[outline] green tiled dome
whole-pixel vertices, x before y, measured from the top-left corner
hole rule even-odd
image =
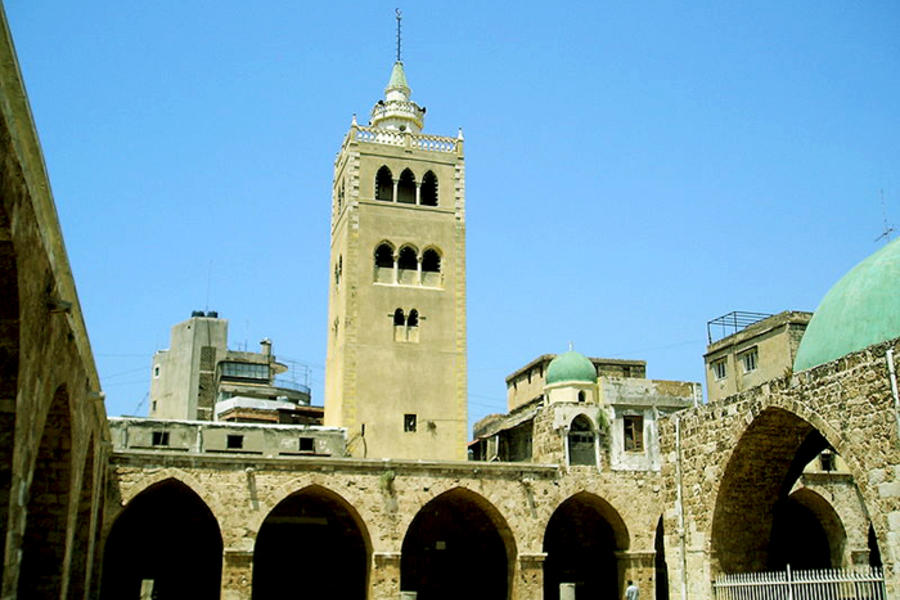
[[[595,382],[597,379],[596,369],[591,361],[586,357],[580,353],[575,351],[569,351],[555,357],[550,363],[547,370],[546,383],[549,384],[568,381],[589,382]]]
[[[794,371],[802,371],[836,359],[874,344],[900,337],[900,238],[859,263],[833,286],[826,295],[815,312],[801,341],[794,363]]]

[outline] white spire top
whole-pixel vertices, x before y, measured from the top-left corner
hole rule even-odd
[[[397,26],[397,51],[396,60],[392,67],[390,79],[385,90],[385,99],[378,101],[372,110],[370,123],[372,127],[419,133],[424,125],[425,108],[419,106],[410,100],[411,92],[407,82],[400,53],[401,47],[400,26],[401,14],[398,8],[396,12]]]

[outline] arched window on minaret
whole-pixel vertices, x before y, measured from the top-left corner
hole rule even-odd
[[[390,202],[394,201],[393,194],[393,177],[390,169],[386,166],[382,166],[377,173],[375,183],[375,199],[377,200]]]
[[[415,178],[411,170],[407,168],[401,173],[397,189],[398,203],[415,204],[416,202],[416,185]]]
[[[404,326],[405,324],[404,312],[402,308],[397,308],[394,313],[393,322],[394,326]]]
[[[394,251],[391,245],[387,243],[382,243],[376,249],[374,255],[374,281],[380,283],[394,283]]]
[[[407,320],[407,341],[415,343],[419,342],[419,315],[417,309],[412,309],[409,313]]]
[[[422,262],[422,285],[430,287],[439,287],[441,284],[441,257],[438,251],[433,248],[424,250]]]
[[[395,342],[402,342],[406,341],[406,328],[404,312],[402,308],[397,308],[394,313],[393,318],[393,338]]]
[[[405,246],[399,251],[398,264],[398,282],[407,285],[413,285],[418,283],[418,258],[416,250],[410,246]]]
[[[438,206],[438,182],[437,178],[432,171],[427,171],[423,177],[420,192],[420,204],[426,206]]]

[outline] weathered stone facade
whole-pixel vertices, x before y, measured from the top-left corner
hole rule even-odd
[[[774,508],[784,489],[800,476],[799,470],[828,445],[839,453],[854,481],[875,532],[885,570],[889,595],[900,592],[897,559],[900,554],[900,479],[897,407],[891,391],[887,350],[900,351],[900,341],[893,340],[800,373],[778,379],[718,402],[680,412],[661,424],[667,541],[670,559],[670,583],[675,590],[684,582],[690,598],[710,597],[710,583],[719,573],[765,569]]]

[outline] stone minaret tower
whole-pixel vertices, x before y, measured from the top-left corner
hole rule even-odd
[[[373,107],[369,126],[358,126],[355,116],[335,161],[331,229],[331,267],[325,399],[325,425],[348,427],[348,447],[354,456],[462,460],[466,459],[467,419],[464,160],[462,132],[455,138],[422,134],[425,109],[411,101],[402,61],[396,61],[384,97]]]

